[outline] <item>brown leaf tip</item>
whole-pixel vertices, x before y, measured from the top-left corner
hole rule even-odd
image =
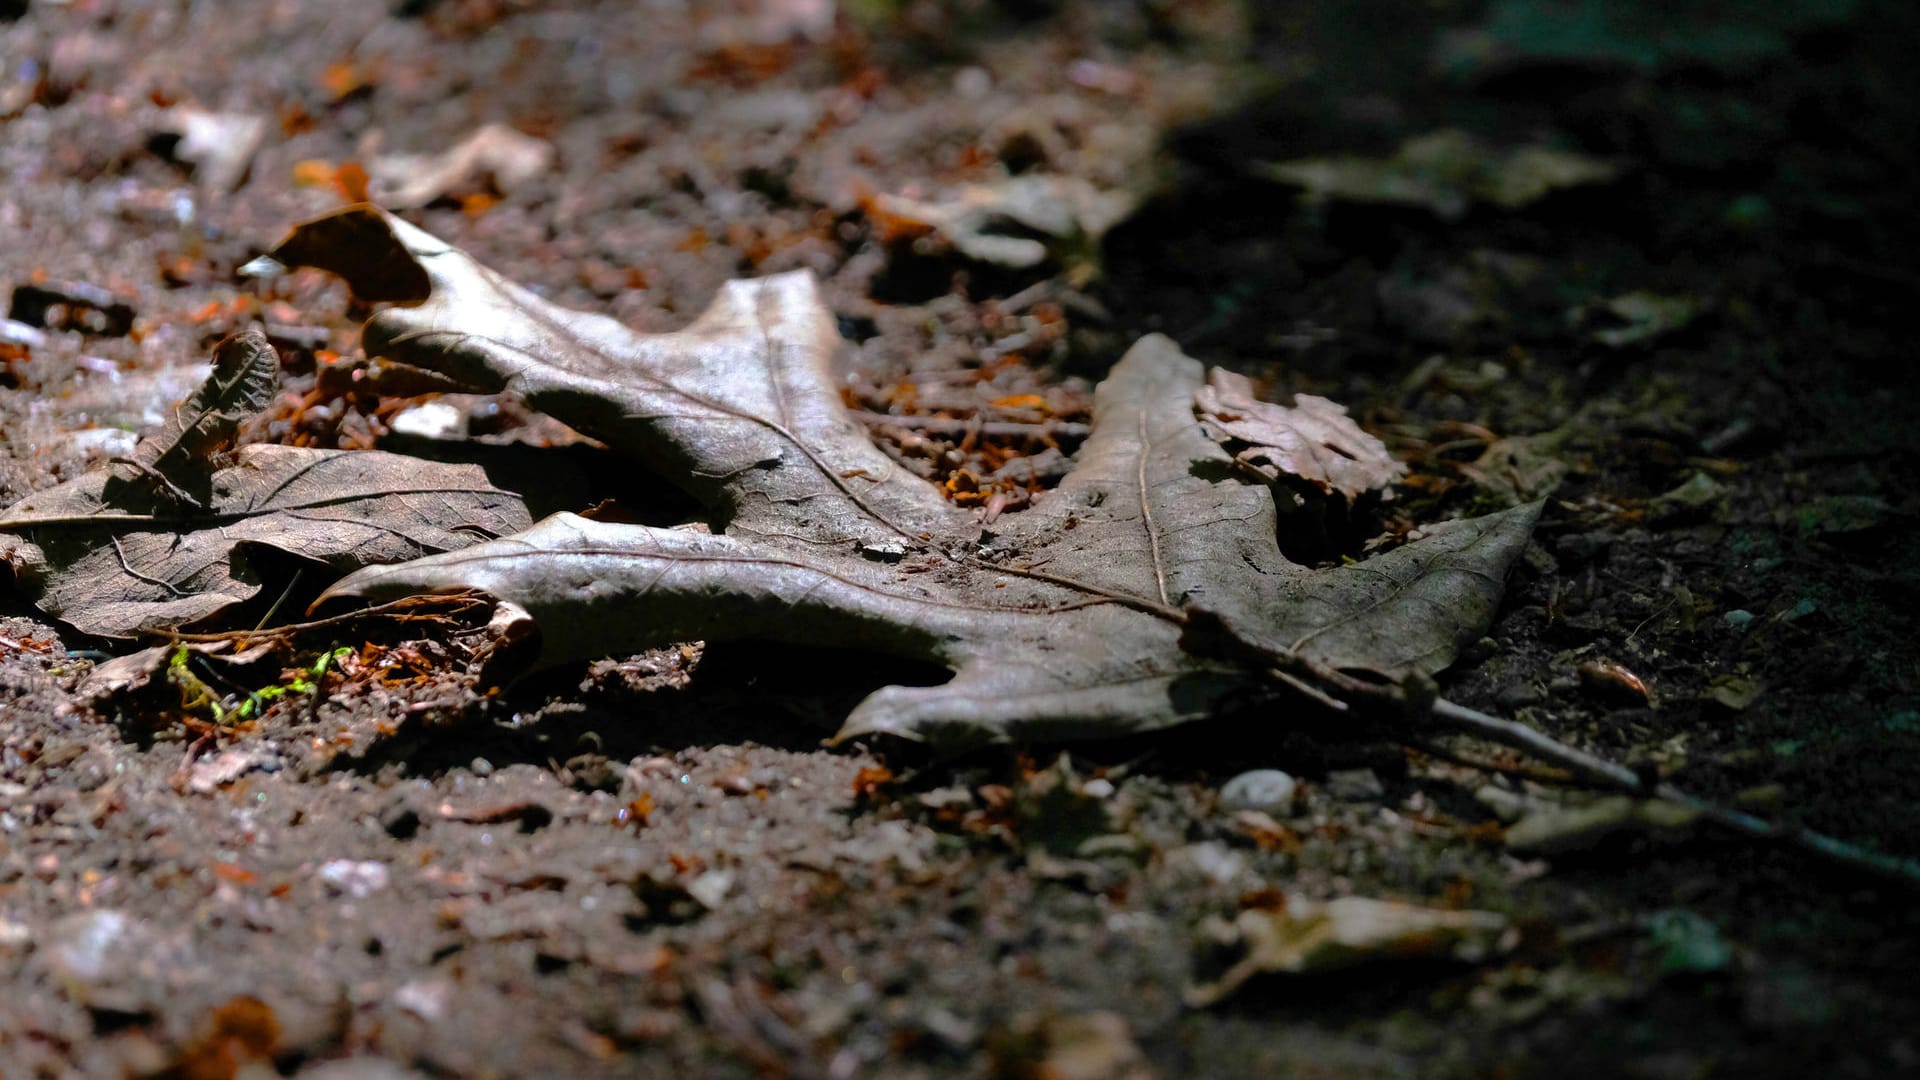
[[[1291,407],[1259,400],[1248,377],[1216,368],[1209,373],[1208,383],[1195,392],[1195,412],[1206,432],[1235,455],[1236,465],[1271,484],[1289,476],[1329,494],[1337,492],[1351,502],[1372,491],[1383,491],[1406,474],[1405,466],[1393,458],[1378,439],[1360,428],[1348,415],[1345,407],[1323,397],[1299,393]]]

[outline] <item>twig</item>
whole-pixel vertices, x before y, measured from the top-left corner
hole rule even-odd
[[[1774,822],[1691,795],[1671,784],[1658,782],[1629,768],[1561,743],[1525,725],[1485,714],[1443,699],[1435,702],[1431,717],[1453,730],[1475,735],[1526,753],[1565,769],[1582,780],[1640,796],[1660,799],[1691,810],[1705,820],[1753,838],[1773,841],[1843,866],[1910,886],[1920,886],[1920,861],[1875,852],[1792,824]]]
[[[263,630],[192,633],[176,631],[162,631],[159,635],[176,642],[219,642],[284,637],[372,617],[392,618],[397,621],[444,620],[459,612],[487,604],[478,593],[449,593],[424,596],[411,596],[318,619],[284,625]],[[409,608],[430,607],[446,604],[451,610],[444,612],[429,611],[413,612]]]
[[[863,411],[852,411],[854,418],[872,427],[896,427],[947,435],[963,435],[973,430],[984,436],[998,438],[1086,438],[1092,430],[1089,424],[1055,420],[1033,422],[1009,421],[983,421],[931,415],[901,416]]]
[[[257,623],[252,632],[258,634],[272,620],[286,600],[292,593],[304,571],[304,567],[297,568],[283,591]]]

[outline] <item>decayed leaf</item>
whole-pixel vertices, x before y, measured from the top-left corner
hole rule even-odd
[[[1695,810],[1668,802],[1620,795],[1602,797],[1583,804],[1535,806],[1505,833],[1507,847],[1522,854],[1549,855],[1592,849],[1614,835],[1629,834],[1668,836],[1687,833],[1700,817]]]
[[[177,106],[163,112],[159,119],[158,130],[178,136],[178,141],[172,152],[174,158],[194,166],[195,177],[203,191],[209,195],[223,196],[237,187],[245,175],[268,130],[268,118],[251,114],[211,112],[188,106]]]
[[[491,487],[478,467],[426,462],[378,452],[343,452],[260,445],[241,447],[228,461],[216,457],[241,421],[269,401],[278,370],[271,348],[256,331],[221,343],[212,375],[159,434],[137,445],[130,462],[116,463],[23,499],[0,514],[0,552],[41,610],[93,635],[118,636],[200,621],[253,596],[262,584],[244,552],[247,545],[262,545],[325,563],[339,572],[450,550],[524,527],[530,519],[518,497]]]
[[[503,194],[545,172],[552,165],[554,150],[552,144],[501,124],[489,124],[480,128],[453,147],[440,154],[392,154],[374,158],[369,165],[368,195],[385,205],[400,209],[424,206],[484,176]]]
[[[1665,296],[1645,291],[1635,291],[1599,302],[1587,313],[1590,318],[1595,312],[1615,323],[1592,331],[1593,340],[1613,348],[1624,348],[1648,343],[1675,333],[1691,325],[1700,313],[1700,305],[1694,298],[1683,296]]]
[[[1238,944],[1245,953],[1214,981],[1193,987],[1187,994],[1189,1005],[1204,1006],[1219,1002],[1256,975],[1274,973],[1301,975],[1335,971],[1383,959],[1451,959],[1474,963],[1496,954],[1505,947],[1510,923],[1506,916],[1490,912],[1466,910],[1451,911],[1359,897],[1345,897],[1325,903],[1291,896],[1279,910],[1246,910],[1231,925],[1217,920],[1204,928],[1225,944]]]
[[[1520,208],[1561,189],[1611,182],[1619,173],[1612,164],[1538,144],[1497,152],[1458,130],[1442,130],[1410,139],[1390,158],[1347,156],[1313,158],[1263,165],[1260,171],[1269,178],[1303,189],[1310,199],[1422,207],[1449,221],[1462,217],[1476,201],[1504,209]]]
[[[1384,445],[1349,419],[1345,407],[1320,396],[1299,394],[1293,407],[1261,401],[1254,394],[1252,382],[1243,376],[1215,368],[1194,398],[1196,412],[1209,436],[1236,452],[1234,462],[1270,484],[1289,476],[1326,492],[1338,492],[1351,502],[1369,491],[1382,490],[1405,474],[1405,467],[1388,453]]]
[[[931,229],[952,244],[961,255],[983,262],[1018,269],[1039,265],[1049,257],[1050,241],[1092,245],[1134,208],[1134,198],[1123,192],[1103,191],[1076,177],[1025,175],[990,184],[965,185],[932,200],[896,195],[879,195],[874,205],[886,215]]]
[[[223,340],[216,346],[212,373],[166,422],[159,433],[137,444],[129,465],[141,475],[159,481],[175,493],[192,495],[188,489],[201,486],[198,473],[210,478],[213,456],[230,448],[242,422],[270,405],[279,384],[279,357],[262,331],[252,327]]]
[[[545,661],[558,663],[693,638],[760,638],[846,646],[941,662],[957,673],[945,686],[882,688],[853,711],[840,736],[884,731],[953,745],[996,739],[1116,735],[1195,719],[1259,675],[1182,639],[1195,610],[1205,609],[1243,643],[1397,677],[1440,669],[1490,621],[1507,567],[1526,542],[1538,506],[1434,528],[1427,538],[1360,565],[1319,571],[1289,563],[1277,550],[1275,501],[1267,487],[1224,478],[1231,461],[1192,414],[1203,369],[1163,336],[1141,340],[1098,390],[1093,428],[1071,476],[1027,511],[998,519],[990,531],[884,456],[842,407],[828,368],[841,339],[807,274],[729,283],[702,316],[680,333],[649,335],[547,303],[423,232],[371,208],[353,208],[300,227],[272,257],[340,272],[364,299],[418,301],[382,311],[366,327],[367,350],[445,373],[476,390],[517,392],[535,407],[653,466],[709,506],[711,534],[596,522],[562,513],[514,536],[454,553],[360,571],[335,586],[334,595],[379,597],[475,587],[528,610],[542,627]]]

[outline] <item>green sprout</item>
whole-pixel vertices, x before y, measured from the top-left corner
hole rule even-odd
[[[272,702],[285,696],[310,693],[319,688],[329,667],[353,653],[352,646],[341,646],[322,652],[311,666],[295,674],[288,682],[232,695],[221,695],[191,668],[191,649],[183,645],[173,652],[168,661],[167,680],[181,690],[181,708],[188,711],[207,710],[216,724],[224,724],[252,719],[262,714]]]

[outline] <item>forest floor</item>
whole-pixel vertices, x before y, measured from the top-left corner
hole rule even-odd
[[[122,456],[201,379],[214,340],[264,322],[285,363],[285,391],[247,439],[480,457],[539,514],[611,500],[665,518],[687,506],[511,400],[423,398],[363,362],[358,304],[317,272],[259,282],[238,271],[300,221],[369,195],[550,300],[659,332],[686,324],[729,278],[812,269],[847,338],[845,392],[886,448],[966,501],[1017,514],[1027,483],[982,481],[1011,460],[1071,451],[1095,381],[1140,334],[1161,331],[1204,361],[1343,403],[1409,467],[1393,501],[1331,532],[1322,558],[1358,555],[1371,536],[1546,497],[1547,511],[1491,633],[1441,683],[1446,694],[1727,802],[1893,854],[1920,855],[1920,499],[1909,318],[1920,277],[1920,99],[1910,81],[1920,10],[1900,1],[1779,3],[1735,26],[1649,3],[846,2],[536,3],[507,0],[327,4],[78,1],[0,4],[0,504]],[[89,697],[90,668],[134,643],[91,640],[36,614],[25,586],[0,591],[0,1076],[1423,1076],[1882,1076],[1920,1072],[1920,928],[1911,889],[1518,775],[1514,758],[1481,748],[1491,772],[1282,715],[1238,716],[1117,743],[1009,749],[943,761],[887,739],[821,748],[850,706],[881,685],[943,678],[829,650],[689,644],[568,669],[490,694],[456,638],[411,624],[359,628],[240,670],[227,703]],[[1378,949],[1347,969],[1259,976],[1204,1008],[1188,998],[1221,968],[1213,926],[1281,898],[1371,897],[1500,913],[1520,932],[1481,962],[1412,960]],[[1220,791],[1247,768],[1285,769],[1300,789],[1249,814]],[[493,122],[527,136],[487,164],[436,158]],[[292,688],[241,717],[229,711],[260,687]],[[1535,814],[1533,848],[1509,835],[1515,812]]]

